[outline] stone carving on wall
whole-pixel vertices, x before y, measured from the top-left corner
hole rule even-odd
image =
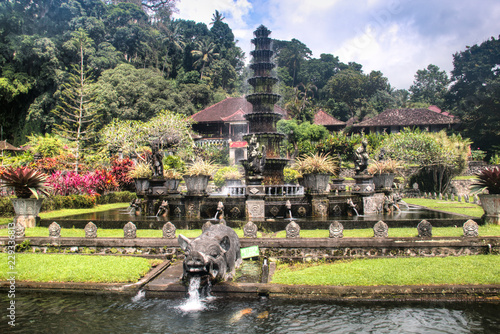
[[[178,207],[175,207],[174,212],[175,215],[177,216],[181,216],[182,212],[183,211],[179,208],[181,207],[176,206]]]
[[[60,237],[61,228],[59,224],[55,222],[54,222],[50,224],[48,228],[49,232],[49,237],[58,238]]]
[[[286,227],[286,238],[299,238],[300,236],[300,227],[295,221],[291,221]]]
[[[97,236],[97,227],[93,222],[89,222],[85,227],[84,229],[85,231],[85,237],[88,238],[96,238]]]
[[[170,222],[168,222],[164,224],[162,230],[163,234],[163,238],[165,238],[172,239],[176,237],[175,232],[176,232],[176,228],[175,225]]]
[[[252,238],[256,238],[257,236],[257,225],[255,224],[251,221],[250,221],[244,225],[243,229],[244,233],[244,237]]]
[[[236,207],[234,207],[229,211],[230,217],[234,219],[236,218],[240,218],[241,212],[239,208],[235,206]]]
[[[135,225],[131,222],[127,222],[129,223],[126,223],[123,229],[124,231],[124,238],[136,238],[136,233],[137,229]]]
[[[298,216],[299,215],[301,217],[305,217],[307,213],[307,209],[305,207],[301,206],[297,209]]]
[[[265,204],[263,200],[248,200],[247,203],[247,208],[249,216],[249,217],[254,218],[265,218]]]
[[[343,226],[340,222],[336,221],[334,221],[329,227],[329,237],[332,238],[343,238]]]
[[[22,222],[18,222],[15,224],[15,228],[14,233],[16,238],[24,238],[25,236],[25,227],[23,223]]]
[[[425,220],[423,220],[417,225],[418,235],[420,237],[432,237],[432,227],[431,223]]]
[[[381,221],[380,221],[376,223],[373,228],[375,238],[387,238],[388,236],[388,226],[385,222]]]
[[[475,221],[471,220],[468,220],[464,223],[463,228],[463,233],[464,237],[478,237],[479,234],[478,231],[479,226],[478,225]]]
[[[279,208],[275,206],[273,206],[270,210],[271,215],[273,215],[273,217],[276,217],[279,212]]]
[[[342,215],[342,211],[339,205],[335,205],[333,208],[333,215],[336,216],[340,216]]]

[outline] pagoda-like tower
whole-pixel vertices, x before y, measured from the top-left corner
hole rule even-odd
[[[247,184],[261,184],[262,180],[266,184],[283,184],[283,169],[289,160],[280,158],[280,146],[285,134],[277,133],[276,124],[283,116],[280,112],[275,112],[275,104],[280,100],[280,95],[273,93],[273,88],[279,80],[271,74],[275,66],[271,60],[273,53],[271,46],[270,30],[262,25],[254,31],[255,38],[251,41],[255,46],[255,50],[249,52],[253,58],[250,67],[255,75],[247,81],[253,88],[253,93],[246,96],[247,101],[252,104],[253,108],[252,112],[245,115],[249,125],[249,133],[243,137],[249,143],[247,160],[242,162],[245,168]]]

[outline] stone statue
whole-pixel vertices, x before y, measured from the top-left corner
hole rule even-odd
[[[185,253],[185,257],[183,267],[183,279],[187,279],[192,276],[208,276],[209,279],[215,281],[224,280],[224,281],[232,279],[235,274],[235,269],[240,265],[242,261],[240,253],[240,244],[238,236],[231,228],[220,224],[209,226],[199,237],[191,240],[180,234],[178,240],[179,245]]]
[[[368,164],[369,156],[367,151],[367,147],[368,143],[365,138],[362,141],[362,145],[354,151],[354,160],[356,175],[362,174],[366,174],[368,172],[366,171]]]
[[[254,175],[261,175],[265,164],[266,158],[265,146],[258,143],[255,134],[253,134],[250,140],[248,147],[248,159],[249,171],[253,171]]]
[[[151,165],[153,172],[153,176],[156,177],[163,177],[163,156],[160,150],[160,142],[156,140],[151,143],[152,149],[151,161]]]

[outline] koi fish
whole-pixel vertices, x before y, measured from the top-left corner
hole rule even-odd
[[[247,314],[251,314],[252,313],[252,309],[250,308],[245,308],[247,309],[243,309],[237,312],[231,317],[230,322],[230,323],[234,323],[240,321],[243,316]]]
[[[263,311],[265,312],[260,312],[262,313],[258,314],[257,319],[267,319],[269,316],[269,312],[267,311]]]

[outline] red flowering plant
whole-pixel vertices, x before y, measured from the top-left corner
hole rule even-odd
[[[115,178],[117,182],[120,189],[132,189],[134,185],[133,179],[128,176],[129,171],[132,169],[134,164],[132,160],[128,158],[123,159],[114,159],[111,161],[112,167],[111,173]]]
[[[112,173],[105,170],[106,169],[101,169],[89,174],[89,177],[93,180],[94,190],[99,194],[103,194],[107,192],[113,191],[117,189],[119,185],[115,177]]]

